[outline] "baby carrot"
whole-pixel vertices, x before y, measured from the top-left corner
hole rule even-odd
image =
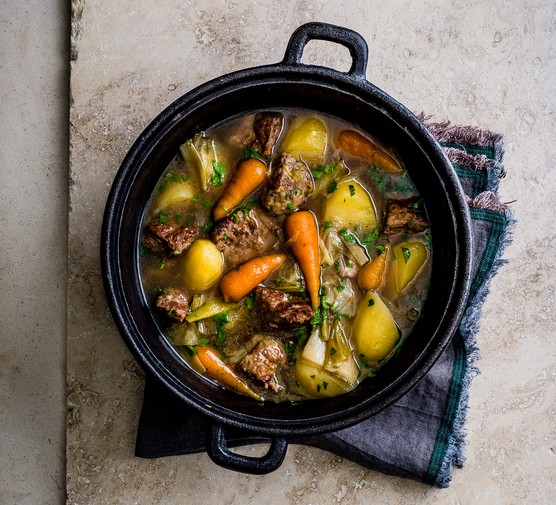
[[[267,175],[267,167],[263,162],[255,158],[251,158],[240,162],[232,177],[215,206],[213,210],[213,217],[215,221],[222,219],[227,215],[246,198],[262,184],[265,182]]]
[[[359,156],[378,166],[387,172],[398,174],[403,172],[403,169],[397,161],[386,152],[358,133],[352,130],[343,130],[336,136],[336,143],[339,148],[353,155]]]
[[[228,272],[220,281],[220,290],[226,302],[237,302],[243,298],[259,284],[265,281],[272,273],[277,268],[285,261],[285,255],[281,254],[270,254],[251,259]]]
[[[302,210],[289,215],[284,222],[284,233],[292,252],[298,263],[303,273],[311,301],[312,306],[315,310],[320,304],[319,296],[321,269],[319,251],[319,236],[316,218],[312,212],[307,210]]]
[[[382,282],[383,276],[385,269],[387,253],[386,252],[371,260],[362,267],[358,274],[358,281],[361,288],[367,291],[371,290],[375,290],[379,288]]]
[[[229,387],[238,392],[251,397],[257,400],[261,400],[261,396],[254,392],[244,380],[229,366],[224,362],[218,352],[210,346],[206,345],[196,347],[197,352],[196,356],[201,364],[204,366],[208,374],[220,383]]]

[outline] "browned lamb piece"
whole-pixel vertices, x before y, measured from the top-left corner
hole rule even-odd
[[[262,205],[272,213],[276,215],[288,214],[292,213],[304,204],[314,189],[313,180],[309,169],[306,164],[287,153],[282,153],[277,166],[273,167],[271,176],[265,188],[261,198]]]
[[[162,247],[164,243],[171,251],[173,255],[178,255],[184,252],[192,243],[199,234],[199,228],[183,226],[174,221],[170,221],[166,223],[160,223],[156,221],[148,225],[143,237],[143,243],[148,247],[156,251],[160,248],[155,247],[158,240]]]
[[[236,265],[261,254],[273,246],[276,242],[280,227],[278,221],[260,209],[252,209],[247,212],[243,210],[239,210],[229,215],[217,223],[212,232],[212,238],[218,249],[225,252],[226,257],[232,264]]]
[[[260,340],[252,351],[248,354],[240,361],[239,365],[242,370],[256,379],[264,383],[265,388],[270,388],[277,393],[283,389],[277,382],[275,376],[278,369],[286,364],[286,359],[284,350],[280,342],[273,338],[269,337],[265,337]]]
[[[166,312],[168,316],[176,320],[181,323],[184,321],[188,313],[189,305],[187,298],[181,291],[173,288],[167,288],[159,295],[156,301],[156,307]]]
[[[251,144],[251,147],[255,149],[261,154],[266,157],[271,156],[276,143],[282,130],[283,124],[283,115],[278,112],[263,112],[257,114],[254,120],[253,127],[255,138]]]
[[[286,293],[282,291],[262,286],[257,286],[254,291],[258,308],[262,316],[270,327],[278,328],[283,327],[290,327],[302,325],[308,321],[315,315],[310,305],[302,300],[288,297]]]
[[[417,233],[422,231],[429,227],[430,225],[417,203],[418,199],[413,198],[404,200],[388,200],[386,206],[386,215],[385,226],[383,232],[386,235],[392,235],[401,232],[410,232]]]

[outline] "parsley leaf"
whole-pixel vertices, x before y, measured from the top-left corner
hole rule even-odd
[[[333,181],[327,188],[327,193],[330,194],[336,191],[338,185],[336,181]]]
[[[218,162],[214,159],[212,162],[213,174],[211,180],[212,186],[221,186],[226,173],[226,166],[222,162]]]
[[[251,147],[246,147],[243,151],[241,158],[241,160],[245,160],[253,158],[258,159],[262,159],[262,155],[255,149]]]

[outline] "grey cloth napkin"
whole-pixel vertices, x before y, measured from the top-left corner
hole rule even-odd
[[[475,241],[473,281],[469,300],[463,319],[450,345],[422,381],[405,396],[378,414],[354,426],[332,433],[288,440],[289,442],[319,447],[371,469],[427,483],[439,487],[448,487],[454,467],[462,467],[464,463],[464,426],[468,403],[468,391],[472,379],[477,373],[478,350],[475,339],[478,330],[482,304],[488,293],[489,282],[503,262],[501,255],[510,238],[513,217],[508,207],[499,202],[497,193],[500,180],[504,175],[502,135],[469,126],[453,126],[449,123],[433,123],[421,117],[444,148],[464,188],[471,213]],[[175,397],[151,377],[147,377],[136,443],[136,455],[145,458],[156,458],[173,455],[198,453],[204,451],[210,423],[204,416]],[[266,441],[262,437],[230,428],[227,432],[228,447],[234,447]]]

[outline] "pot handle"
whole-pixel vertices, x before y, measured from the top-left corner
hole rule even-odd
[[[224,468],[240,472],[258,475],[262,475],[270,473],[280,467],[285,457],[288,444],[286,439],[281,437],[270,437],[271,445],[268,452],[263,456],[258,458],[240,455],[229,450],[226,442],[224,426],[217,423],[213,423],[208,434],[207,447],[207,452],[212,461]]]
[[[338,43],[346,47],[350,52],[352,59],[352,64],[350,70],[346,73],[358,77],[365,78],[368,56],[368,47],[364,38],[358,33],[350,29],[330,24],[317,22],[310,22],[300,26],[295,30],[290,38],[282,63],[288,65],[301,65],[301,60],[304,48],[309,41],[315,39],[328,41]]]

